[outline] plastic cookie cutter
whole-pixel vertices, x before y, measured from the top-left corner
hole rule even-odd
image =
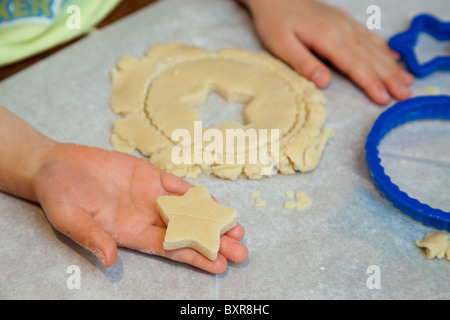
[[[430,15],[426,14],[422,14],[416,16],[412,21],[409,29],[406,31],[393,36],[389,41],[389,46],[396,51],[399,52],[409,71],[417,77],[424,77],[434,72],[439,70],[441,71],[450,70],[450,56],[439,56],[423,64],[419,63],[414,51],[414,48],[417,42],[419,34],[425,32],[432,36],[439,41],[443,41],[450,40],[450,22],[442,22]]]
[[[450,212],[445,212],[442,210],[434,208],[411,197],[392,182],[390,177],[386,174],[381,162],[379,155],[378,147],[384,136],[392,130],[405,123],[417,120],[435,119],[450,120],[450,96],[431,96],[414,98],[400,102],[383,112],[375,122],[371,131],[368,136],[365,147],[368,164],[373,179],[380,191],[397,209],[428,226],[434,227],[440,229],[450,231]]]

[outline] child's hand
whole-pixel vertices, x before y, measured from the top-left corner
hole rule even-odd
[[[192,185],[184,180],[160,170],[149,162],[126,154],[89,147],[70,144],[59,144],[46,155],[41,168],[34,178],[34,191],[51,224],[58,230],[95,254],[107,268],[113,266],[117,258],[117,245],[165,257],[192,265],[212,273],[223,273],[227,267],[227,259],[237,262],[244,262],[248,255],[247,249],[240,241],[244,235],[244,230],[240,224],[222,236],[219,256],[212,262],[193,249],[180,249],[166,252],[163,248],[163,244],[166,228],[156,209],[156,198],[162,195],[183,195]]]
[[[366,92],[369,97],[379,104],[385,104],[389,102],[391,97],[400,100],[408,99],[412,95],[408,87],[412,83],[414,78],[397,64],[398,54],[390,49],[386,42],[371,32],[343,10],[312,0],[240,0],[247,4],[254,18],[256,28],[262,40],[273,53],[289,64],[301,74],[315,83],[318,87],[322,88],[328,85],[331,79],[330,71],[312,52],[327,60],[349,77]]]

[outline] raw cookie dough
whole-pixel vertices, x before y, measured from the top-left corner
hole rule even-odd
[[[299,210],[305,209],[306,207],[310,206],[312,202],[311,199],[305,192],[301,191],[297,191],[295,195],[296,199],[296,209]]]
[[[255,190],[252,194],[253,197],[258,197],[262,194],[261,193],[258,189],[256,192]]]
[[[254,206],[257,207],[265,207],[266,205],[266,201],[261,199],[257,199],[254,203]]]
[[[287,209],[295,209],[296,207],[296,203],[293,201],[288,201],[284,203],[284,208]]]
[[[130,153],[137,150],[161,169],[183,177],[194,178],[203,173],[212,174],[220,178],[234,180],[243,175],[250,179],[257,179],[277,173],[288,174],[311,171],[319,164],[325,146],[332,135],[332,129],[322,128],[326,120],[325,99],[323,94],[310,82],[279,60],[266,53],[257,53],[233,48],[223,49],[216,52],[177,43],[169,43],[152,46],[140,61],[129,55],[123,57],[112,72],[111,109],[123,117],[114,122],[111,142],[116,150]],[[215,153],[207,161],[176,164],[172,161],[171,154],[175,145],[185,151],[190,145],[178,145],[181,141],[171,141],[175,129],[185,129],[194,136],[194,122],[201,120],[197,108],[205,104],[212,91],[219,94],[230,103],[245,103],[244,117],[245,126],[231,121],[212,128],[224,132],[228,129],[268,129],[268,139],[258,139],[258,148],[267,147],[269,165],[248,162],[248,148],[241,150],[246,156],[244,164],[225,164],[220,161],[220,155]],[[278,154],[269,154],[273,143],[279,143]],[[270,135],[271,129],[279,129],[279,139]],[[203,142],[200,152],[204,152],[209,143]]]
[[[431,259],[436,258],[441,259],[445,255],[447,260],[450,261],[450,233],[443,231],[438,231],[431,233],[427,233],[422,241],[417,240],[415,245],[421,248],[425,248],[425,251],[427,259]]]
[[[439,93],[439,91],[437,87],[431,86],[426,86],[424,89],[424,93],[428,95],[438,95]]]
[[[265,207],[266,205],[266,201],[259,198],[261,195],[261,194],[260,190],[257,190],[252,193],[252,197],[259,197],[257,198],[259,199],[255,200],[254,205],[256,207]]]
[[[286,195],[291,198],[294,197],[294,192],[290,190],[288,190],[287,192],[286,190]]]
[[[216,260],[220,244],[220,236],[231,229],[236,225],[236,211],[220,205],[214,202],[206,188],[202,184],[188,190],[186,194],[182,196],[162,196],[157,199],[157,209],[167,228],[163,245],[164,249],[170,250],[189,247],[198,251],[210,260]]]

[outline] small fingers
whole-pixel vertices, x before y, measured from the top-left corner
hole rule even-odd
[[[383,82],[361,51],[361,43],[354,43],[353,45],[349,45],[344,41],[336,41],[327,45],[321,44],[316,44],[314,48],[320,55],[331,62],[338,69],[350,78],[355,83],[375,102],[379,104],[387,104],[390,100],[390,96]]]
[[[245,235],[245,231],[243,227],[238,222],[237,225],[233,228],[224,234],[239,241],[243,239]]]
[[[188,264],[205,271],[214,274],[220,274],[224,273],[227,269],[228,265],[228,261],[226,257],[222,254],[218,253],[216,260],[210,260],[195,250],[190,248],[184,248],[182,249],[178,249],[167,251],[165,252],[164,256],[174,261]]]
[[[387,89],[394,98],[400,100],[404,100],[411,97],[411,92],[408,87],[414,82],[414,77],[405,70],[392,58],[384,53],[383,50],[378,47],[373,47],[373,45],[369,43],[368,45],[369,49],[372,45],[372,50],[367,51],[367,55],[370,60],[373,67],[384,83]]]
[[[208,272],[215,274],[221,274],[226,271],[228,264],[228,260],[238,263],[244,262],[248,257],[248,250],[246,246],[235,239],[223,234],[221,238],[220,248],[216,260],[210,260],[194,249],[187,248],[172,250],[165,250],[163,255],[170,259],[189,264]]]
[[[323,58],[329,61],[338,69],[346,75],[355,83],[377,104],[384,105],[388,103],[392,97],[399,100],[403,100],[410,97],[411,93],[408,87],[413,81],[414,77],[398,65],[396,60],[400,57],[395,51],[391,50],[385,41],[355,21],[354,23],[343,24],[347,27],[338,30],[334,28],[324,28],[320,31],[320,35],[314,38],[299,32],[299,42],[303,37],[307,46]],[[308,65],[302,68],[296,67],[307,74],[308,70]],[[301,52],[308,49],[304,46],[296,51]],[[305,64],[311,63],[304,59]]]
[[[221,242],[219,252],[224,255],[227,259],[237,263],[241,263],[245,261],[248,257],[248,250],[246,246],[239,241],[234,238],[224,234],[221,238]]]
[[[399,100],[404,100],[411,96],[408,86],[412,80],[410,75],[405,71],[389,56],[380,47],[368,43],[363,39],[360,40],[354,38],[334,44],[335,50],[329,50],[318,46],[317,50],[326,58],[358,85],[375,103],[382,105],[389,103],[392,97]]]
[[[367,39],[367,41],[371,42],[377,50],[381,50],[384,55],[388,58],[390,58],[394,60],[394,61],[398,61],[401,57],[399,53],[396,51],[391,49],[388,44],[385,40],[375,33],[370,31],[366,27],[361,24],[358,24],[357,32],[358,32],[359,37]]]
[[[235,236],[241,237],[243,233],[242,226],[238,225],[221,237],[221,243],[219,252],[216,260],[212,261],[205,257],[194,249],[187,248],[172,250],[165,250],[163,246],[166,228],[153,226],[149,226],[137,234],[120,239],[121,246],[142,252],[162,256],[178,262],[185,263],[214,274],[220,274],[226,271],[228,264],[228,260],[240,263],[246,260],[248,256],[248,250]]]
[[[411,92],[408,87],[414,81],[414,77],[408,72],[401,67],[398,63],[400,56],[397,52],[393,51],[383,39],[374,33],[361,26],[361,30],[357,36],[350,40],[350,44],[353,40],[353,47],[357,47],[354,42],[359,41],[364,45],[358,46],[361,53],[367,61],[367,64],[371,65],[376,74],[381,80],[386,89],[392,97],[398,100],[404,100],[411,97]]]
[[[273,44],[270,49],[274,53],[298,72],[309,80],[315,83],[317,87],[322,88],[326,87],[331,82],[331,72],[311,51],[302,44],[294,33],[287,33],[278,39],[277,43]]]

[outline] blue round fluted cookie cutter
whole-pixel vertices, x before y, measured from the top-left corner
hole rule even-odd
[[[410,197],[391,181],[391,178],[386,174],[381,162],[379,155],[378,146],[387,133],[401,125],[411,121],[433,119],[450,120],[450,96],[430,96],[418,97],[400,102],[383,112],[375,122],[367,138],[365,147],[368,164],[373,180],[385,197],[388,200],[399,210],[426,225],[440,229],[450,231],[450,213],[430,206]]]
[[[417,77],[422,78],[436,71],[446,71],[450,70],[450,56],[439,56],[423,64],[419,63],[414,51],[414,48],[417,42],[419,34],[423,32],[427,33],[439,41],[443,41],[450,40],[450,22],[442,22],[432,15],[426,14],[419,14],[412,21],[409,29],[392,37],[388,43],[391,48],[399,53],[409,71]]]

